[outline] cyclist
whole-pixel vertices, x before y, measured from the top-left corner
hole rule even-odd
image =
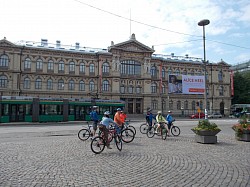
[[[97,128],[97,124],[99,120],[98,118],[97,109],[98,107],[97,106],[93,106],[92,109],[91,113],[90,114],[91,119],[93,122],[93,136],[94,138]]]
[[[113,149],[110,146],[110,142],[108,140],[109,124],[111,123],[115,124],[116,128],[117,126],[117,124],[109,117],[110,113],[111,112],[107,111],[103,113],[105,114],[104,115],[99,125],[99,129],[104,133],[104,137],[106,142],[106,145],[108,149]]]
[[[120,116],[120,118],[123,124],[122,127],[124,126],[125,121],[127,117],[126,113],[123,111],[121,111]]]
[[[174,120],[171,114],[173,113],[170,111],[168,111],[168,115],[167,115],[166,119],[168,123],[167,122],[168,128],[168,136],[170,136],[170,132],[169,134],[172,123]]]
[[[117,111],[114,117],[114,121],[118,126],[118,127],[122,129],[123,123],[123,122],[120,117],[121,112],[121,108],[117,108]]]
[[[168,131],[167,121],[166,120],[163,116],[161,111],[156,112],[158,113],[156,117],[156,120],[158,124],[155,132],[156,134],[161,126],[162,124],[166,129]]]
[[[154,115],[153,115],[151,111],[153,110],[149,108],[148,109],[146,116],[146,122],[147,122],[149,126],[149,130],[151,130],[153,122],[153,119],[157,120],[156,119]]]

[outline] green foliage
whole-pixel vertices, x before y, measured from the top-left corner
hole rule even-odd
[[[232,104],[241,104],[250,103],[250,72],[241,73],[237,72],[234,75],[234,97],[232,101]]]
[[[238,124],[233,125],[232,128],[235,132],[237,137],[242,137],[244,131],[250,131],[250,122],[247,122],[247,118],[245,114],[244,116],[241,117]]]
[[[211,121],[205,120],[200,120],[197,125],[197,126],[192,129],[192,130],[197,131],[202,130],[206,130],[215,131],[220,130],[218,126],[217,125],[217,124],[209,122]]]

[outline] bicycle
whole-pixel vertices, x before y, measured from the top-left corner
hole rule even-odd
[[[102,132],[101,131],[100,135],[92,139],[91,144],[91,150],[96,154],[100,154],[104,149],[107,144],[107,143],[104,137],[104,133]],[[115,127],[113,126],[111,126],[108,133],[109,133],[108,137],[108,141],[110,142],[114,139],[117,148],[120,152],[122,149],[122,140],[121,135],[118,134]]]
[[[134,133],[134,135],[136,135],[136,131],[135,127],[129,124],[130,122],[130,120],[126,121],[125,122],[123,128],[124,129],[128,129],[128,128],[132,130]]]
[[[83,141],[84,141],[88,140],[91,135],[92,138],[93,134],[93,133],[91,129],[93,128],[93,125],[90,125],[88,121],[86,122],[88,126],[88,128],[84,128],[79,130],[78,134],[78,138]]]
[[[143,134],[147,134],[148,128],[149,128],[149,124],[147,122],[142,124],[141,123],[139,130],[140,128],[140,132]]]
[[[170,128],[169,129],[172,135],[175,136],[179,136],[181,131],[179,130],[181,129],[177,126],[175,126],[173,122],[176,120],[173,120],[170,125]]]
[[[160,131],[156,133],[155,132],[157,128],[157,126],[155,122],[152,128],[148,128],[147,133],[147,137],[150,138],[154,137],[155,134],[157,134],[157,135],[162,137],[163,140],[166,140],[167,136],[167,129],[165,127],[165,123],[160,122],[159,125],[160,123]]]

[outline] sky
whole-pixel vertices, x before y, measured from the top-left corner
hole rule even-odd
[[[234,65],[246,62],[250,60],[250,0],[138,0],[0,0],[1,7],[0,16],[0,39],[5,38],[14,43],[22,40],[26,41],[39,42],[43,39],[47,39],[49,43],[55,44],[57,40],[60,40],[62,45],[70,45],[74,46],[76,42],[79,42],[81,47],[88,47],[106,49],[110,46],[112,41],[116,44],[126,41],[130,39],[131,34],[135,34],[136,40],[150,47],[154,46],[155,54],[169,55],[173,52],[175,56],[184,56],[187,54],[191,57],[204,58],[203,37],[203,28],[198,26],[198,22],[204,19],[208,19],[211,23],[205,27],[205,42],[206,60],[213,63],[217,63],[222,60],[231,65]]]

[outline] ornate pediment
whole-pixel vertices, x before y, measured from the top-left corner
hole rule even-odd
[[[230,65],[226,63],[226,62],[221,59],[221,61],[217,63],[218,65],[223,66],[230,66]]]
[[[16,46],[16,45],[12,43],[7,40],[6,39],[5,37],[4,39],[0,40],[0,46],[9,47],[11,47]]]
[[[141,43],[135,39],[135,35],[133,33],[130,39],[130,40],[114,45],[112,41],[112,45],[109,48],[109,52],[112,52],[114,50],[126,51],[133,52],[141,52],[154,53],[154,49],[151,48]]]

